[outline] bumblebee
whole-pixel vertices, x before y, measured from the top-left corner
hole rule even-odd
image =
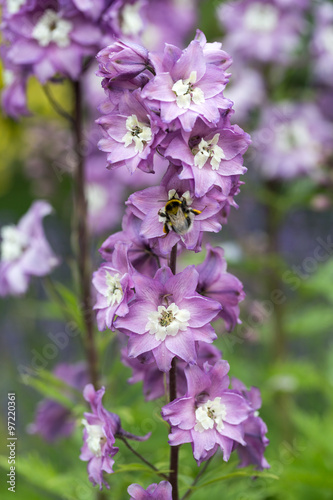
[[[191,228],[193,221],[195,215],[199,215],[201,211],[193,209],[188,206],[189,193],[186,191],[180,199],[176,191],[172,190],[169,194],[169,199],[166,203],[164,210],[159,210],[158,215],[163,219],[165,219],[163,231],[167,237],[171,229],[181,236],[185,235]]]

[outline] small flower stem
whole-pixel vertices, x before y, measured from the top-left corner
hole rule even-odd
[[[199,480],[206,471],[213,457],[210,457],[206,462],[204,466],[202,467],[197,475],[193,481],[191,486],[186,492],[181,499],[182,500],[186,500],[191,495],[193,491],[192,492],[193,487],[197,484]]]
[[[57,102],[52,93],[48,84],[46,84],[42,86],[42,88],[49,102],[57,114],[68,121],[73,127],[74,125],[74,120],[72,116]]]
[[[179,446],[171,446],[170,455],[170,468],[169,481],[172,486],[172,500],[179,500],[178,485],[178,466],[179,450]],[[170,402],[177,398],[177,373],[176,358],[174,357],[172,361],[171,368],[169,374],[169,398]],[[172,272],[176,274],[177,247],[177,244],[173,246],[171,251],[169,265]]]
[[[91,273],[89,255],[89,237],[87,225],[87,203],[85,193],[84,159],[83,148],[82,111],[82,93],[80,81],[73,81],[74,105],[74,118],[73,129],[74,147],[77,157],[77,163],[75,173],[75,188],[74,186],[76,237],[77,235],[76,248],[77,257],[81,300],[85,330],[85,347],[88,366],[91,383],[97,388],[98,381],[97,362],[97,353],[94,338],[94,326],[92,309],[91,304],[91,291],[90,287]]]
[[[120,435],[115,436],[122,441],[123,441],[127,448],[144,463],[149,467],[156,472],[156,474],[166,480],[168,480],[168,477],[164,474],[160,472],[159,471],[156,467],[147,460],[130,445],[126,438]]]

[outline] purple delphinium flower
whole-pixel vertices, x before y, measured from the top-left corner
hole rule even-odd
[[[168,255],[173,247],[178,242],[190,250],[200,251],[203,231],[220,232],[223,215],[222,210],[228,202],[227,197],[217,188],[212,189],[208,194],[196,199],[194,193],[194,180],[180,180],[177,174],[178,170],[175,166],[170,165],[159,186],[149,188],[132,194],[126,203],[130,208],[134,215],[143,221],[140,232],[141,236],[148,240],[157,240],[160,255]],[[166,205],[172,199],[181,200],[176,202],[179,206],[177,220],[170,219]]]
[[[230,331],[240,322],[239,317],[239,303],[244,299],[245,295],[242,283],[233,275],[227,272],[227,264],[224,258],[224,250],[218,247],[214,248],[209,244],[206,245],[207,253],[204,262],[196,267],[199,274],[199,279],[197,291],[201,294],[216,300],[222,305],[222,309],[218,314],[216,320],[219,316],[224,319],[228,331]]]
[[[149,241],[144,239],[140,234],[142,222],[139,218],[135,217],[129,209],[127,209],[122,221],[123,230],[109,236],[102,245],[99,251],[103,258],[107,261],[111,260],[115,245],[118,242],[122,242],[129,245],[128,254],[128,258],[135,270],[143,274],[153,277],[160,266],[159,264],[163,264],[167,261],[156,254]]]
[[[132,277],[134,271],[128,259],[128,245],[124,243],[118,242],[115,246],[110,262],[102,263],[98,270],[94,272],[92,282],[97,292],[97,299],[93,309],[97,311],[96,317],[99,330],[102,331],[108,328],[112,329],[115,315],[120,316],[125,316],[128,312],[128,304],[134,296],[134,283]]]
[[[54,400],[48,399],[44,399],[38,404],[34,422],[28,426],[28,432],[32,434],[40,434],[45,441],[53,442],[63,437],[71,435],[75,428],[75,418],[70,410]],[[88,382],[88,373],[85,363],[80,362],[73,365],[69,364],[60,364],[55,367],[53,373],[56,377],[65,382],[69,386],[81,391]]]
[[[222,93],[226,85],[229,76],[220,68],[215,65],[206,62],[203,48],[198,40],[193,40],[184,52],[172,45],[166,45],[163,56],[150,54],[156,74],[142,90],[142,97],[148,100],[148,106],[160,106],[160,115],[163,122],[167,124],[179,120],[181,127],[187,131],[191,131],[198,116],[212,126],[218,122],[220,117],[219,109],[226,110],[232,106],[232,102],[224,98]]]
[[[124,37],[132,40],[139,41],[144,28],[145,27],[148,4],[148,0],[114,0],[110,7],[103,16],[103,22],[112,28],[113,33],[118,37]]]
[[[188,388],[186,395],[171,402],[162,408],[162,416],[171,426],[171,432],[169,440],[171,446],[176,446],[185,443],[191,443],[194,457],[198,464],[212,456],[220,446],[223,452],[223,459],[228,462],[234,442],[246,445],[242,424],[248,417],[251,408],[243,397],[234,390],[229,390],[229,378],[227,374],[229,370],[229,364],[223,360],[219,360],[212,366],[206,363],[203,370],[196,365],[188,366],[185,370]]]
[[[182,170],[179,175],[180,179],[194,179],[196,196],[202,196],[208,192],[214,185],[220,187],[224,195],[228,196],[232,187],[233,176],[245,173],[246,169],[243,165],[243,155],[247,149],[250,142],[250,137],[241,128],[236,125],[231,126],[228,115],[221,118],[219,124],[213,129],[207,126],[202,120],[198,119],[191,132],[183,132],[172,139],[165,152],[165,156],[175,163],[182,166]]]
[[[23,68],[18,68],[9,62],[7,57],[8,47],[0,47],[0,53],[4,64],[3,75],[4,87],[2,90],[2,105],[5,113],[15,119],[19,118],[21,116],[25,116],[29,115],[27,104],[26,88],[28,76],[28,71]]]
[[[310,102],[298,103],[282,102],[277,105],[265,108],[258,129],[253,134],[253,144],[255,151],[255,157],[254,166],[259,169],[262,175],[269,179],[289,179],[303,175],[308,175],[319,180],[322,174],[320,167],[332,153],[332,124],[325,119],[316,105]]]
[[[133,78],[146,69],[149,64],[149,58],[147,49],[139,45],[127,41],[126,43],[120,40],[116,40],[113,44],[106,47],[99,52],[96,57],[99,64],[99,70],[96,75],[114,80],[118,78],[124,80]]]
[[[304,12],[308,4],[308,0],[298,0],[291,3],[284,0],[239,0],[234,2],[221,5],[218,9],[218,17],[226,33],[224,40],[227,50],[235,56],[258,61],[265,63],[270,62],[284,64],[290,63],[295,57],[295,53],[300,43],[300,35],[306,30],[306,21]]]
[[[172,359],[176,356],[188,363],[193,363],[197,360],[196,341],[211,343],[217,336],[209,323],[222,306],[215,301],[201,296],[195,292],[198,281],[198,275],[193,266],[187,267],[183,272],[173,275],[170,269],[165,266],[158,270],[153,279],[139,274],[133,275],[136,294],[135,300],[129,306],[129,313],[123,318],[118,317],[114,325],[121,331],[129,335],[128,348],[128,356],[136,357],[151,350],[160,371],[166,372],[170,370]]]
[[[104,387],[97,391],[90,384],[85,387],[83,394],[86,401],[91,404],[92,413],[85,413],[82,422],[85,427],[83,436],[84,444],[81,450],[80,460],[88,461],[88,471],[89,479],[94,485],[98,484],[101,490],[104,483],[107,488],[110,488],[103,478],[103,472],[112,473],[114,461],[112,457],[120,450],[114,446],[115,438],[119,425],[119,417],[105,410],[102,404],[102,398],[105,392]]]
[[[135,358],[128,357],[128,348],[126,347],[121,350],[121,360],[124,365],[132,369],[132,377],[127,381],[131,384],[143,381],[143,393],[147,401],[153,400],[164,396],[166,390],[164,373],[158,369],[153,355],[150,351]],[[210,344],[199,342],[197,344],[197,362],[198,366],[203,367],[204,363],[208,361],[212,365],[222,357],[221,353],[217,348]],[[186,393],[187,387],[184,370],[187,365],[184,361],[178,360],[176,365],[177,375],[177,397],[181,397]],[[166,381],[168,387],[168,377]]]
[[[88,461],[88,469],[89,479],[94,485],[99,484],[101,490],[104,483],[107,488],[110,486],[103,480],[103,471],[109,473],[113,472],[112,468],[114,463],[113,456],[120,450],[114,446],[115,438],[121,436],[138,441],[145,441],[150,437],[150,433],[142,437],[134,435],[122,429],[119,416],[106,410],[102,404],[102,399],[105,392],[104,386],[96,392],[92,384],[88,384],[84,389],[83,394],[86,401],[90,403],[92,413],[84,413],[84,418],[82,422],[85,428],[83,434],[84,443],[81,449],[80,459],[84,461]]]
[[[315,9],[314,12],[314,31],[313,33],[310,47],[313,58],[312,65],[315,76],[320,81],[332,86],[333,76],[333,7],[332,3],[325,1],[313,5]]]
[[[166,481],[163,481],[158,484],[154,483],[148,486],[146,490],[138,484],[133,484],[129,486],[127,490],[130,496],[130,500],[172,500],[172,487],[170,483]]]
[[[147,171],[153,171],[153,159],[155,152],[154,148],[159,142],[159,138],[160,134],[156,137],[160,129],[156,123],[150,117],[149,113],[141,99],[139,90],[134,92],[124,91],[123,95],[117,107],[117,111],[99,118],[97,121],[101,126],[105,136],[99,141],[98,145],[101,150],[108,153],[107,160],[111,169],[126,165],[129,170],[132,174],[138,168]]]
[[[1,249],[0,272],[0,295],[20,295],[27,291],[30,279],[33,275],[40,277],[49,274],[59,262],[46,239],[42,224],[42,219],[52,212],[52,208],[47,202],[40,200],[33,203],[29,210],[20,220],[17,225],[9,225],[1,227]]]
[[[59,1],[55,1],[50,8],[41,7],[38,2],[34,3],[32,8],[26,11],[20,10],[13,16],[5,16],[3,26],[5,40],[9,40],[11,45],[7,55],[10,63],[22,67],[29,67],[31,72],[43,83],[57,74],[77,80],[82,71],[83,57],[95,55],[100,46],[102,39],[102,34],[99,26],[85,17],[80,11],[71,9],[67,12]]]
[[[203,32],[198,29],[196,32],[195,40],[199,41],[200,44],[203,50],[204,57],[207,64],[212,64],[226,71],[232,64],[232,59],[230,55],[222,49],[222,43],[219,42],[207,43],[207,40]]]
[[[245,446],[238,443],[236,445],[236,449],[241,461],[239,467],[244,467],[254,464],[258,470],[262,470],[265,468],[271,468],[267,461],[263,456],[265,449],[270,442],[266,436],[267,430],[267,426],[258,415],[258,411],[261,406],[261,398],[259,389],[253,386],[249,391],[242,382],[235,378],[232,378],[232,388],[240,393],[249,403],[251,405],[252,411],[248,417],[243,423]]]

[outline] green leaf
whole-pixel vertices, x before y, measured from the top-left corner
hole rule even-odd
[[[244,469],[245,470],[240,470],[236,471],[223,475],[213,478],[203,483],[198,486],[193,487],[190,489],[196,490],[210,485],[218,482],[239,477],[247,477],[249,478],[258,477],[277,480],[280,478],[276,475],[265,471],[256,471],[252,469],[248,470]]]
[[[72,410],[75,408],[75,404],[72,399],[65,395],[63,391],[57,385],[53,385],[49,381],[34,377],[26,375],[23,376],[23,382],[36,390],[49,399],[56,401],[70,410]],[[64,386],[68,389],[67,385]]]

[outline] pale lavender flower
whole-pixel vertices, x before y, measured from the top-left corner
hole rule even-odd
[[[154,483],[148,486],[146,490],[138,484],[133,484],[129,486],[127,490],[130,496],[130,500],[172,500],[172,487],[170,483],[166,481],[163,481],[158,484]]]
[[[52,212],[52,207],[46,202],[41,200],[34,202],[27,213],[22,217],[17,225],[9,225],[1,227],[1,249],[0,272],[0,295],[20,295],[27,291],[30,279],[33,275],[40,277],[49,274],[59,262],[46,239],[42,224],[42,219]]]
[[[85,388],[83,393],[85,400],[91,404],[92,413],[85,413],[82,422],[84,426],[84,432],[83,437],[84,443],[81,452],[80,459],[84,461],[88,461],[88,471],[89,479],[94,485],[98,484],[102,491],[103,484],[108,488],[110,487],[103,478],[103,471],[109,473],[113,473],[113,468],[114,461],[112,457],[120,450],[114,446],[115,442],[115,436],[120,426],[120,421],[118,416],[107,411],[102,404],[102,399],[105,392],[104,386],[96,392],[92,384],[88,384]]]
[[[197,290],[199,293],[218,301],[222,306],[222,310],[218,313],[217,318],[223,318],[225,322],[227,330],[230,331],[235,327],[237,323],[241,323],[239,319],[239,303],[244,299],[245,295],[242,283],[233,275],[227,272],[227,264],[224,258],[224,250],[218,247],[214,248],[208,244],[206,246],[207,252],[205,261],[196,267],[199,274],[199,281]]]
[[[15,16],[5,17],[3,27],[5,39],[9,40],[11,45],[7,55],[10,63],[19,67],[28,68],[43,83],[57,74],[77,80],[82,71],[83,57],[95,55],[100,46],[102,36],[101,29],[91,21],[86,18],[78,11],[66,13],[66,9],[62,9],[60,4],[57,0],[49,9],[42,8],[37,4],[26,12],[20,10]]]
[[[134,283],[132,277],[133,269],[128,259],[128,253],[129,245],[120,242],[115,244],[114,252],[112,254],[111,261],[102,263],[98,270],[94,272],[92,282],[97,292],[96,301],[93,309],[97,311],[96,316],[97,324],[100,332],[108,328],[113,328],[114,319],[115,315],[120,316],[126,316],[129,310],[128,305],[134,295]]]
[[[160,106],[160,115],[163,122],[169,124],[175,121],[186,131],[191,131],[198,116],[213,126],[219,121],[220,115],[219,109],[225,110],[231,108],[232,102],[224,98],[222,93],[228,81],[229,75],[225,73],[223,69],[218,67],[214,64],[207,63],[204,52],[199,40],[193,40],[184,51],[172,45],[166,45],[163,56],[151,54],[151,59],[157,75],[152,78],[142,90],[142,97],[148,100],[148,106]]]
[[[103,22],[108,26],[110,26],[114,34],[118,37],[124,37],[132,40],[139,41],[145,27],[148,5],[148,0],[116,0],[112,2],[110,7],[103,16]]]
[[[253,133],[254,165],[266,179],[288,179],[307,174],[315,179],[320,179],[322,175],[320,167],[332,153],[332,141],[333,129],[332,124],[325,119],[316,105],[310,102],[299,103],[283,102],[277,105],[268,107],[264,110],[258,129]]]
[[[177,168],[170,164],[167,172],[161,182],[160,186],[152,187],[132,194],[127,203],[134,215],[143,221],[140,231],[140,235],[147,240],[153,240],[154,245],[158,244],[158,251],[162,256],[170,253],[172,247],[179,242],[183,246],[191,250],[200,251],[203,231],[220,232],[223,215],[222,210],[228,202],[227,197],[216,188],[211,190],[208,194],[199,198],[195,197],[193,180],[180,180],[177,175]],[[169,201],[175,199],[178,206],[178,222],[169,220],[168,213],[166,206]]]
[[[203,370],[196,365],[188,366],[185,370],[188,388],[186,395],[171,402],[162,408],[162,416],[171,426],[171,433],[169,437],[169,442],[172,447],[185,443],[191,443],[194,457],[198,464],[214,455],[218,448],[222,448],[224,461],[228,461],[235,442],[246,446],[242,424],[248,417],[251,408],[243,397],[236,391],[228,389],[229,385],[229,378],[227,374],[229,370],[229,364],[223,360],[219,360],[212,366],[206,363]]]
[[[148,172],[153,171],[153,159],[155,152],[154,148],[159,142],[160,134],[156,137],[160,130],[159,126],[151,118],[147,109],[141,99],[139,91],[131,93],[125,90],[121,99],[119,102],[117,111],[99,118],[97,122],[100,124],[104,133],[104,137],[99,141],[98,145],[101,150],[108,153],[107,160],[111,169],[126,166],[132,174],[138,168]]]
[[[249,465],[255,465],[257,470],[262,470],[266,468],[270,468],[270,466],[263,455],[269,441],[266,436],[267,430],[267,426],[259,416],[258,411],[261,406],[261,398],[259,389],[253,386],[249,391],[242,382],[235,378],[232,378],[232,388],[240,393],[249,403],[251,405],[252,411],[246,420],[243,422],[245,446],[241,444],[237,443],[236,448],[238,454],[241,460],[240,467],[245,467]]]
[[[304,11],[308,5],[308,0],[298,0],[292,3],[284,0],[240,0],[226,3],[218,7],[218,17],[226,33],[224,40],[228,51],[239,58],[256,60],[265,63],[270,62],[284,64],[288,64],[294,60],[296,51],[300,44],[300,36],[306,31],[306,22]]]
[[[214,186],[219,187],[225,196],[229,196],[233,183],[233,177],[247,171],[243,164],[243,155],[251,142],[249,135],[236,125],[230,126],[229,115],[221,117],[219,124],[213,129],[206,125],[202,120],[198,119],[191,132],[183,132],[172,139],[165,152],[165,156],[175,163],[182,166],[182,170],[179,175],[179,179],[194,179],[195,187],[195,195],[202,197]]]
[[[75,417],[70,410],[56,401],[49,399],[44,399],[38,404],[34,422],[28,426],[28,432],[32,434],[37,434],[41,435],[43,439],[49,442],[53,442],[61,438],[66,437],[72,434],[76,426]],[[80,362],[73,365],[64,363],[57,365],[53,371],[53,374],[69,386],[81,391],[88,382],[88,371],[85,363]]]
[[[170,370],[172,359],[176,356],[188,363],[193,363],[197,360],[196,341],[211,343],[217,336],[209,323],[221,307],[216,301],[198,295],[195,290],[198,282],[198,275],[193,266],[187,267],[183,272],[173,275],[170,269],[165,266],[157,271],[154,279],[139,274],[133,275],[136,293],[135,300],[129,304],[129,312],[124,318],[118,317],[115,323],[116,328],[129,335],[128,348],[128,356],[136,357],[151,350],[160,371],[166,372]]]
[[[90,403],[92,413],[84,413],[84,418],[82,422],[84,426],[83,438],[84,442],[81,452],[80,459],[84,461],[88,461],[88,469],[89,479],[94,485],[99,484],[101,491],[103,484],[108,488],[110,487],[103,478],[103,471],[109,473],[113,473],[113,466],[114,462],[113,457],[119,450],[116,446],[114,448],[115,438],[121,436],[138,441],[145,441],[150,437],[150,433],[142,437],[134,435],[122,429],[119,416],[106,410],[102,404],[102,399],[105,392],[104,386],[96,392],[92,384],[88,384],[84,389],[83,394],[86,401]]]

